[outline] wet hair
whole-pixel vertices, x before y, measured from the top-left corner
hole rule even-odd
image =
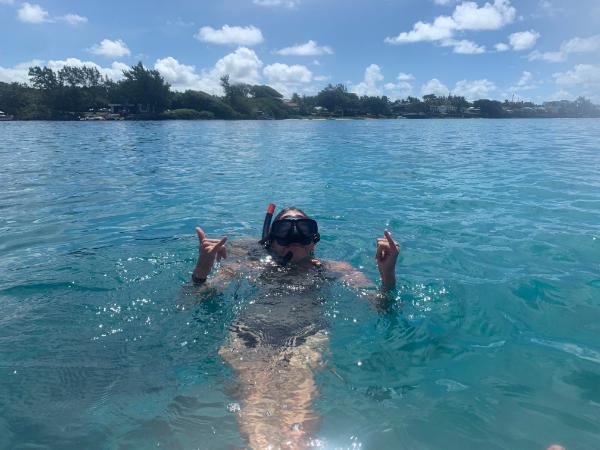
[[[305,218],[309,218],[309,216],[302,210],[296,207],[291,206],[293,207],[287,207],[283,209],[275,216],[274,220],[278,220],[280,219],[288,213],[291,212],[296,212],[301,214]]]

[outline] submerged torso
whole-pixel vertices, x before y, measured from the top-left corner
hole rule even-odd
[[[245,277],[253,286],[253,294],[230,327],[230,331],[242,340],[247,347],[267,346],[286,347],[302,345],[308,337],[325,328],[322,306],[325,300],[327,283],[324,267],[318,263],[301,266],[279,266],[263,253],[264,257],[258,259],[254,258],[252,270],[247,272]]]

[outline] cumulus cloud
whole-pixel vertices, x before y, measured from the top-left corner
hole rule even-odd
[[[75,14],[70,14],[72,13],[59,17],[59,20],[61,20],[65,22],[70,25],[76,26],[77,25],[83,24],[88,22],[88,21],[87,17],[82,16]]]
[[[397,44],[412,43],[424,41],[438,41],[444,39],[448,39],[452,37],[454,32],[455,23],[451,17],[440,16],[435,19],[433,23],[427,23],[420,21],[414,24],[412,30],[408,32],[401,32],[397,37],[386,37],[384,41],[390,44]]]
[[[504,52],[510,50],[510,46],[508,44],[504,43],[498,43],[494,46],[497,52]]]
[[[32,4],[25,2],[18,11],[17,14],[18,19],[24,23],[39,24],[50,21],[49,13],[40,6],[36,4]]]
[[[257,84],[260,80],[260,69],[263,64],[254,51],[245,47],[240,48],[218,60],[213,71],[220,76],[230,74],[230,80],[234,82],[240,82],[252,84]]]
[[[350,90],[358,95],[378,96],[382,95],[382,90],[377,84],[384,79],[384,77],[381,72],[381,68],[376,64],[371,64],[366,68],[363,81],[352,87]]]
[[[455,3],[458,0],[433,0],[433,4],[434,3],[438,5],[445,6]]]
[[[421,91],[422,95],[426,95],[433,94],[439,96],[445,96],[449,94],[449,89],[441,81],[436,78],[433,78],[423,85],[422,84]]]
[[[89,52],[98,55],[104,56],[110,58],[117,58],[127,56],[129,56],[131,53],[129,49],[125,43],[121,39],[113,40],[107,39],[103,39],[100,43],[95,45],[89,49]]]
[[[265,67],[263,70],[264,74],[271,83],[281,83],[292,84],[307,83],[312,80],[312,73],[308,68],[302,65],[290,65],[279,63],[275,63]]]
[[[473,100],[485,98],[489,98],[492,92],[496,91],[497,87],[494,83],[485,79],[471,81],[465,80],[458,81],[455,85],[453,92],[454,95],[463,96],[469,100]]]
[[[407,32],[401,32],[398,36],[385,38],[385,43],[396,44],[401,44],[425,41],[447,41],[452,39],[457,31],[497,30],[514,21],[516,17],[516,9],[511,5],[509,0],[494,0],[493,3],[486,2],[483,6],[479,7],[475,2],[464,2],[456,6],[452,16],[437,16],[432,23],[420,21],[413,25],[413,29]]]
[[[578,64],[571,70],[564,72],[560,72],[553,74],[556,84],[562,86],[581,86],[585,88],[600,88],[600,65],[586,64]]]
[[[31,60],[16,65],[12,67],[7,68],[0,66],[0,81],[8,83],[16,82],[19,83],[28,83],[29,79],[28,74],[29,67],[42,65],[44,61],[40,60]]]
[[[533,30],[527,31],[517,32],[510,34],[509,38],[509,42],[512,47],[515,51],[527,50],[534,46],[537,40],[540,36],[540,34]]]
[[[252,25],[245,27],[224,25],[221,29],[215,29],[209,26],[205,26],[200,28],[195,36],[195,38],[201,41],[215,44],[228,45],[252,46],[262,43],[264,39],[260,29]]]
[[[220,79],[223,75],[229,75],[231,83],[238,83],[258,84],[261,80],[260,70],[263,64],[254,51],[245,47],[241,47],[218,60],[212,68],[197,71],[195,66],[181,63],[173,57],[168,57],[156,60],[154,67],[176,91],[182,91],[190,89],[203,91],[215,95],[223,95]]]
[[[448,39],[442,41],[441,45],[446,47],[449,46],[453,47],[453,52],[459,54],[480,54],[485,52],[485,46],[481,46],[472,41],[466,40],[465,39],[461,40]]]
[[[276,7],[280,6],[290,8],[294,8],[300,4],[300,0],[253,0],[253,3],[260,6],[272,7]]]
[[[328,54],[333,54],[333,50],[328,46],[319,46],[316,41],[310,40],[303,44],[298,44],[275,51],[275,53],[281,55],[312,56]]]
[[[154,69],[159,71],[163,77],[171,86],[174,91],[184,91],[190,89],[198,89],[201,84],[201,78],[199,74],[197,74],[194,66],[182,64],[176,59],[170,56],[162,59],[157,59],[154,65]]]
[[[103,67],[92,61],[83,61],[77,58],[69,58],[62,60],[51,60],[47,61],[41,60],[33,60],[21,63],[9,68],[4,68],[0,66],[0,81],[25,83],[29,83],[28,71],[29,67],[38,66],[46,66],[56,71],[60,70],[66,65],[79,67],[83,66],[94,67],[104,76],[116,81],[123,77],[123,70],[127,70],[130,68],[126,64],[118,62],[114,62],[108,67]]]
[[[563,91],[569,88],[578,90],[578,95],[582,95],[588,98],[594,102],[600,102],[600,65],[590,64],[578,64],[573,69],[563,72],[554,73],[553,77],[558,88]]]
[[[404,81],[413,80],[414,78],[414,76],[413,75],[408,73],[400,72],[397,77],[397,80]]]
[[[558,51],[543,52],[535,51],[529,54],[529,60],[543,60],[549,62],[562,62],[566,60],[570,54],[577,53],[594,53],[600,51],[600,34],[596,34],[585,38],[577,37],[571,39],[567,41],[563,41]]]
[[[223,95],[220,79],[223,75],[229,75],[231,83],[238,83],[259,84],[263,82],[262,74],[266,79],[266,83],[287,97],[291,96],[293,92],[306,92],[310,82],[317,79],[307,67],[302,65],[291,65],[276,63],[268,65],[261,70],[263,64],[254,51],[248,48],[241,47],[218,60],[212,68],[198,71],[194,66],[181,63],[173,57],[168,57],[156,60],[154,67],[171,85],[174,90],[181,91],[189,89],[199,90],[217,95]]]
[[[528,71],[523,71],[519,79],[515,85],[511,86],[510,90],[514,92],[515,91],[522,91],[531,90],[536,88],[536,84],[532,73]]]
[[[494,0],[494,4],[486,3],[480,8],[475,2],[464,2],[457,6],[452,17],[456,23],[457,30],[494,30],[499,29],[508,24],[513,22],[516,16],[516,9],[511,5],[509,0]]]
[[[290,97],[295,92],[303,90],[302,86],[305,85],[313,80],[313,74],[308,68],[302,65],[290,65],[279,63],[275,63],[264,67],[263,72],[267,79],[267,84],[274,88],[286,97]]]
[[[412,84],[406,81],[399,81],[396,83],[388,83],[384,84],[384,87],[388,96],[393,100],[404,98],[412,94],[413,87]]]

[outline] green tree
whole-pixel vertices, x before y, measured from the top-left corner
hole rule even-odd
[[[28,75],[32,84],[35,88],[47,91],[50,91],[59,87],[60,83],[54,71],[47,67],[40,68],[39,66],[29,67]]]
[[[146,69],[141,62],[140,62],[129,70],[123,71],[124,78],[119,84],[119,88],[122,98],[128,103],[148,106],[152,113],[159,113],[165,110],[169,106],[170,96],[170,86],[163,78],[157,70]]]
[[[480,99],[473,102],[474,107],[476,107],[480,109],[481,116],[492,118],[498,118],[504,116],[504,112],[501,102],[487,99]]]
[[[199,111],[207,111],[212,113],[216,118],[225,119],[232,119],[237,117],[238,115],[231,107],[220,98],[200,91],[188,90],[182,93],[174,93],[172,101],[172,105],[174,108],[185,109],[193,109]]]

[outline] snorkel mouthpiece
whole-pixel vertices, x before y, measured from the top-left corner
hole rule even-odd
[[[293,253],[294,252],[290,251],[286,253],[282,260],[282,266],[286,266],[291,260],[293,257]]]

